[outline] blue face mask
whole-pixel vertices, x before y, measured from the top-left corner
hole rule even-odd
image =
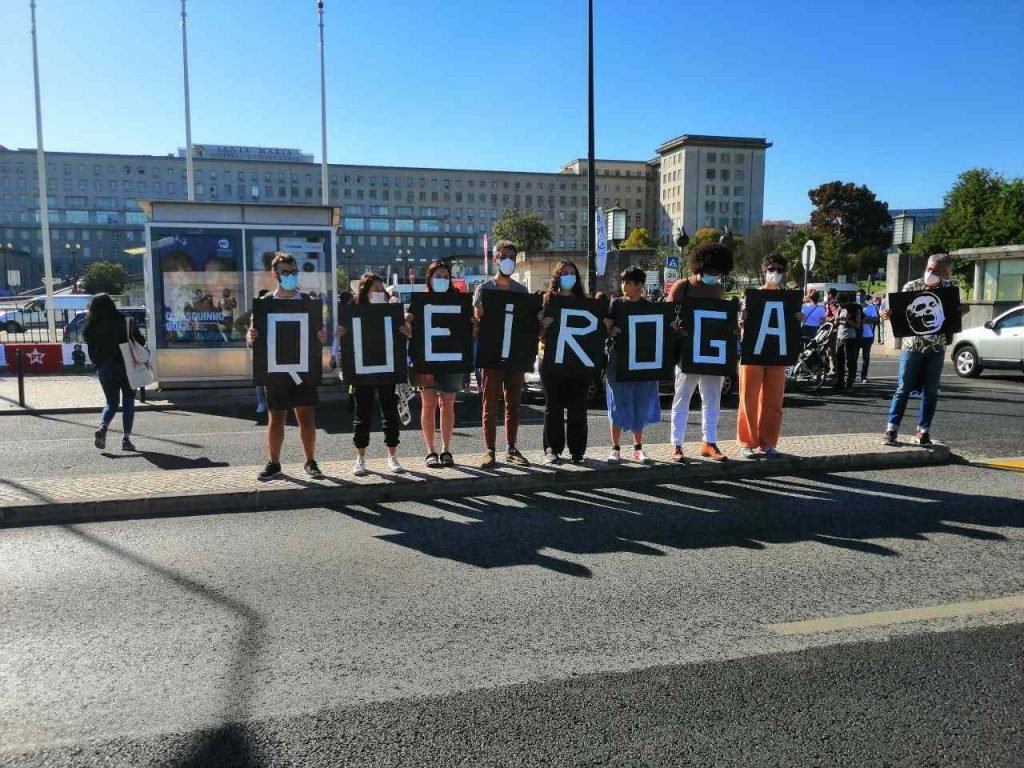
[[[719,284],[721,281],[721,277],[717,275],[711,275],[705,274],[701,276],[702,282],[706,285],[710,286]]]
[[[570,290],[576,285],[576,274],[568,274],[566,275],[560,275],[559,282],[561,289],[566,290]]]
[[[282,289],[286,291],[292,291],[297,290],[299,279],[297,274],[287,274],[279,276],[279,282]]]

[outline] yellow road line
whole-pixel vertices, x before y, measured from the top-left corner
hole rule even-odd
[[[1000,458],[998,459],[988,459],[977,462],[979,466],[1008,470],[1024,472],[1024,458]]]
[[[805,635],[847,629],[853,629],[988,613],[1024,610],[1024,593],[990,599],[921,607],[824,618],[770,625],[768,628],[781,635]]]

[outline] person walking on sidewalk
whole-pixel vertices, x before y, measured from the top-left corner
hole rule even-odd
[[[357,455],[353,468],[354,476],[365,476],[368,472],[365,460],[365,453],[370,441],[373,405],[375,400],[379,403],[386,448],[388,453],[387,466],[392,474],[403,474],[405,470],[398,460],[397,451],[400,441],[400,420],[396,384],[354,386],[355,414],[353,425],[353,442]],[[380,276],[374,273],[367,273],[360,279],[354,304],[387,304],[391,302],[383,280]],[[408,321],[399,330],[408,338],[412,335]],[[339,340],[347,333],[347,328],[339,325],[337,332]]]
[[[517,441],[520,413],[521,392],[525,373],[520,371],[497,369],[483,369],[482,374],[482,422],[485,447],[485,452],[480,462],[480,467],[486,469],[495,467],[496,461],[496,421],[499,400],[504,396],[505,412],[506,461],[511,464],[528,465],[528,461],[517,448]],[[498,271],[495,277],[479,285],[474,295],[475,314],[477,322],[483,315],[483,292],[489,290],[502,290],[520,293],[528,293],[526,286],[512,279],[511,275],[515,272],[517,247],[510,240],[499,240],[493,248],[493,261]]]
[[[607,460],[609,464],[621,462],[621,431],[627,430],[633,433],[633,460],[642,464],[650,464],[651,460],[643,447],[643,434],[646,427],[660,422],[661,412],[658,381],[621,382],[616,380],[615,355],[611,350],[608,355],[606,398],[612,447]],[[613,344],[622,329],[615,325],[617,302],[648,302],[643,296],[646,279],[645,270],[632,265],[621,273],[621,288],[623,295],[611,302],[605,323]]]
[[[702,443],[699,455],[717,461],[725,461],[727,457],[717,448],[717,430],[724,377],[720,375],[684,373],[677,366],[672,411],[671,439],[674,445],[673,461],[682,464],[685,460],[683,450],[689,407],[694,391],[699,388],[702,406]],[[668,299],[679,308],[687,302],[697,299],[722,299],[724,292],[723,279],[732,271],[734,262],[732,251],[724,244],[713,242],[699,244],[690,252],[689,263],[692,274],[688,279],[674,283]],[[677,327],[677,333],[685,335],[687,330]]]
[[[737,420],[737,440],[741,447],[741,455],[749,459],[779,457],[777,445],[781,429],[785,383],[785,365],[740,365],[740,403]],[[762,290],[779,290],[783,285],[787,264],[784,257],[777,253],[767,257],[761,264],[766,278]],[[741,331],[747,313],[745,307],[740,311],[740,325]],[[802,311],[796,314],[797,321],[803,323],[804,315]]]
[[[96,368],[97,376],[103,391],[106,403],[102,411],[100,427],[94,434],[94,444],[99,449],[105,449],[108,428],[120,406],[122,411],[122,451],[136,451],[131,439],[135,412],[135,391],[129,381],[120,345],[130,338],[139,344],[145,345],[146,340],[137,327],[134,319],[123,316],[107,293],[98,293],[91,299],[83,329],[83,337],[87,345],[89,356]]]
[[[883,435],[883,442],[887,445],[898,445],[898,432],[911,392],[921,391],[921,402],[914,442],[923,446],[931,446],[930,428],[937,404],[939,384],[945,356],[945,348],[951,339],[940,333],[935,335],[907,337],[902,339],[897,386],[891,401],[886,429]],[[936,254],[929,257],[923,277],[906,283],[902,288],[902,292],[953,286],[951,279],[953,260],[949,254]],[[968,304],[960,304],[959,311],[962,316],[969,311]],[[888,320],[891,312],[887,309],[881,312],[881,319]]]
[[[323,475],[315,460],[316,435],[315,408],[318,403],[317,385],[304,383],[295,384],[287,375],[273,376],[265,388],[269,417],[266,443],[268,462],[257,478],[261,480],[268,480],[281,473],[280,455],[284,439],[284,430],[288,412],[294,411],[305,461],[303,470],[307,476],[315,480],[323,479]],[[278,299],[299,300],[309,297],[298,291],[299,272],[297,262],[292,254],[278,251],[273,257],[270,269],[278,283],[278,287],[258,300]],[[258,340],[258,331],[250,324],[246,338],[250,347]],[[326,342],[326,332],[322,327],[317,335],[321,344]]]
[[[421,428],[427,452],[425,462],[426,468],[453,467],[455,463],[451,450],[455,424],[455,398],[463,386],[465,373],[427,374],[421,374],[413,373],[412,383],[421,389]],[[439,260],[433,262],[427,269],[425,280],[427,293],[458,293],[458,289],[452,284],[449,268],[444,262]],[[439,408],[440,412],[441,453],[436,452],[436,427]],[[410,313],[405,316],[409,324],[416,322],[416,318]]]
[[[560,374],[550,373],[541,369],[541,380],[545,398],[543,441],[546,464],[559,464],[567,444],[572,464],[579,464],[584,461],[588,437],[587,401],[592,379],[592,373]],[[572,262],[563,260],[557,264],[542,302],[546,308],[552,296],[559,296],[583,298],[584,294],[577,267]],[[541,343],[555,320],[551,317],[544,317],[541,309]]]

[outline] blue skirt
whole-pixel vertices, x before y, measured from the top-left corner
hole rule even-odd
[[[658,385],[658,381],[620,382],[615,381],[615,365],[611,354],[607,370],[607,382],[606,393],[608,417],[611,426],[637,433],[650,425],[660,423],[661,419],[661,409]]]

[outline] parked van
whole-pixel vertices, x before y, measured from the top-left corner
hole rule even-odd
[[[840,301],[854,299],[858,292],[864,292],[861,286],[855,283],[823,282],[807,283],[807,292],[814,290],[818,293],[820,299],[824,300],[828,291],[833,289],[837,291],[837,297]]]

